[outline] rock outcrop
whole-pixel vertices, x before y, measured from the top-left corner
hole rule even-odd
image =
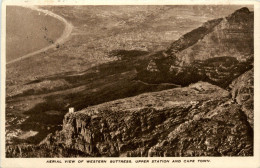
[[[245,73],[232,82],[233,83],[229,86],[232,88],[232,98],[240,105],[242,110],[245,114],[247,117],[248,121],[253,129],[254,123],[254,81],[254,76],[253,69]]]
[[[246,116],[235,102],[231,100],[231,96],[229,92],[219,87],[204,82],[200,82],[183,88],[177,88],[158,92],[142,94],[134,97],[113,101],[90,107],[74,113],[68,113],[64,118],[62,131],[58,132],[53,135],[49,135],[37,148],[49,151],[55,148],[59,151],[55,156],[64,156],[65,151],[76,151],[76,156],[111,156],[115,157],[122,156],[204,156],[251,156],[253,151],[253,146],[252,129],[248,123]],[[18,154],[23,153],[23,147]]]

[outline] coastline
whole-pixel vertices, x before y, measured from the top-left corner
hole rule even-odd
[[[33,10],[44,13],[45,14],[53,17],[57,19],[62,22],[65,26],[65,27],[61,36],[52,44],[40,49],[24,55],[20,57],[6,63],[6,65],[8,65],[19,61],[33,56],[40,53],[48,50],[52,48],[54,48],[58,45],[62,44],[63,43],[67,40],[71,33],[73,29],[73,25],[67,21],[67,20],[60,16],[48,10],[37,8],[39,7],[33,6],[22,6],[20,7],[28,8],[32,10]]]

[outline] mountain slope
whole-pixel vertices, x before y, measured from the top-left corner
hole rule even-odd
[[[253,43],[254,41],[253,34],[254,15],[247,8],[243,8],[236,11],[229,16],[221,20],[218,24],[214,24],[210,22],[203,26],[209,25],[214,26],[212,32],[208,33],[195,44],[190,46],[186,50],[182,50],[176,53],[174,53],[179,60],[185,63],[191,63],[195,60],[204,60],[215,57],[229,56],[237,58],[238,61],[245,61],[251,57],[252,60],[252,55],[254,51],[253,48]],[[172,52],[173,47],[169,48]]]
[[[15,150],[11,147],[7,148],[7,156],[12,156],[35,157],[40,154],[42,157],[95,156],[179,156],[248,156],[252,155],[253,142],[252,135],[252,129],[248,124],[244,113],[240,111],[239,106],[230,100],[230,96],[229,92],[216,86],[207,83],[199,82],[188,87],[172,89],[158,92],[142,94],[134,97],[113,101],[90,107],[74,113],[68,113],[64,118],[62,131],[58,132],[54,135],[50,134],[40,145],[31,147],[21,145],[19,150]],[[53,151],[57,148],[61,150]]]
[[[253,41],[253,25],[254,17],[253,12],[251,12],[246,8],[242,8],[225,18],[221,19],[212,20],[205,23],[200,27],[184,35],[170,46],[167,50],[155,54],[152,58],[159,70],[153,72],[146,68],[141,69],[138,74],[137,78],[150,83],[170,82],[175,84],[179,84],[184,86],[201,80],[223,87],[227,87],[233,79],[237,78],[239,75],[252,68],[254,48]]]

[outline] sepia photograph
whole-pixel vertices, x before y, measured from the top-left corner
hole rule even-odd
[[[173,158],[192,157],[254,157],[254,4],[192,5],[28,5],[6,5],[5,44],[5,63],[1,65],[5,67],[5,107],[4,130],[4,154],[6,158],[126,158],[139,157],[143,159],[153,157]]]

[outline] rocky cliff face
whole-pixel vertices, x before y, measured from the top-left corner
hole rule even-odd
[[[229,92],[219,87],[204,82],[200,82],[183,88],[177,88],[158,92],[143,94],[133,97],[114,101],[90,107],[74,113],[68,113],[64,118],[62,131],[58,132],[53,135],[49,135],[37,148],[41,151],[49,151],[57,148],[56,152],[51,153],[52,156],[66,156],[64,153],[68,151],[77,156],[112,156],[116,157],[121,156],[223,156],[251,156],[253,153],[253,140],[252,136],[253,132],[247,121],[247,117],[235,102],[231,100],[231,96]],[[22,146],[15,154],[19,156],[24,150]],[[34,153],[26,151],[26,156],[31,157]],[[14,152],[10,149],[10,156]]]
[[[103,104],[89,108],[76,113],[65,115],[63,130],[64,143],[69,147],[89,154],[95,156],[219,156],[252,155],[252,130],[246,121],[246,117],[236,104],[229,100],[229,93],[221,88],[205,83],[197,83],[185,88],[175,89],[149,94],[145,94],[135,97]]]
[[[149,150],[152,146],[165,139],[171,131],[175,130],[180,123],[188,122],[196,116],[202,115],[201,111],[206,110],[204,106],[208,103],[213,105],[207,108],[213,108],[219,104],[222,104],[224,100],[228,98],[229,94],[225,91],[211,85],[202,83],[198,83],[187,88],[169,90],[150,94],[145,94],[135,97],[103,104],[80,111],[76,113],[66,115],[64,121],[63,133],[66,145],[81,151],[84,151],[91,155],[98,156],[148,156]],[[196,111],[197,110],[201,108],[200,112]],[[207,93],[213,93],[212,96]],[[199,96],[195,96],[199,93]]]
[[[254,76],[253,69],[245,73],[231,83],[230,87],[232,88],[232,97],[241,107],[242,111],[246,114],[248,122],[249,122],[251,127],[253,128],[254,124],[253,119],[254,121]]]

